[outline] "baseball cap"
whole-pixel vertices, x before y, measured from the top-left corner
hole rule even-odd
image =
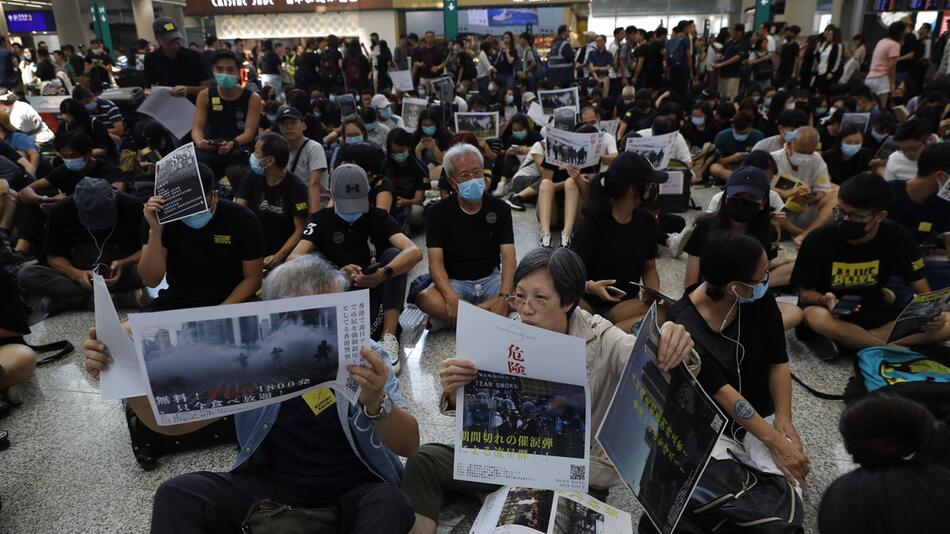
[[[278,123],[286,119],[291,119],[299,121],[303,121],[303,116],[299,110],[291,106],[285,106],[280,107],[278,112],[277,121]]]
[[[917,161],[917,177],[926,177],[930,176],[936,172],[941,171],[950,174],[950,143],[943,142],[926,145]]]
[[[136,48],[143,48],[148,47],[149,43],[147,40],[141,38],[136,40],[134,44]]]
[[[359,211],[365,213],[369,211],[369,184],[366,172],[357,165],[349,164],[343,164],[334,169],[330,176],[331,188],[331,193],[335,205],[340,212],[349,213]]]
[[[78,217],[82,225],[91,230],[104,230],[113,226],[117,217],[116,197],[117,193],[106,180],[99,178],[85,177],[77,185],[74,192],[74,200],[77,207]]]
[[[386,96],[381,94],[377,94],[372,97],[371,102],[371,106],[377,110],[392,106],[390,102]]]
[[[532,92],[531,91],[527,91],[523,93],[522,98],[522,102],[523,104],[527,104],[536,100],[537,99],[536,95]]]
[[[158,17],[153,23],[153,32],[157,38],[167,42],[174,39],[182,39],[183,37],[175,20],[169,17]]]
[[[727,198],[740,193],[747,193],[752,195],[756,200],[760,200],[769,196],[770,186],[769,181],[764,171],[756,167],[746,166],[738,169],[731,174],[727,182],[725,190],[725,194]]]
[[[655,170],[648,160],[643,155],[633,152],[623,152],[617,156],[609,166],[607,172],[616,176],[629,176],[638,181],[657,183],[665,183],[669,178],[668,173]]]

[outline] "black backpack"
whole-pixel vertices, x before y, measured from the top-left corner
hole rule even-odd
[[[680,68],[686,67],[688,62],[687,52],[688,48],[688,44],[686,39],[682,37],[673,37],[666,42],[666,51],[667,55],[666,62],[669,69]]]

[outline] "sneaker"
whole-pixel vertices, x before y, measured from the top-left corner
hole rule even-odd
[[[676,233],[672,233],[668,236],[667,245],[671,252],[674,258],[680,258],[686,245],[690,238],[695,228],[693,224],[688,224],[683,230],[682,232]]]
[[[451,326],[450,322],[445,321],[432,317],[430,317],[427,323],[427,328],[431,334],[433,333],[450,328]]]
[[[395,374],[398,375],[401,373],[401,363],[399,355],[400,349],[397,338],[392,333],[385,333],[380,343],[389,356],[392,367]]]
[[[803,325],[799,325],[796,329],[796,335],[818,359],[825,362],[829,362],[838,358],[841,353],[839,346],[832,340],[815,332],[809,328]]]
[[[561,236],[561,244],[560,246],[565,248],[570,247],[572,236],[568,234],[562,233]]]
[[[550,247],[551,245],[551,237],[550,233],[541,233],[539,246],[542,247]]]
[[[505,201],[513,210],[518,211],[526,211],[525,203],[522,197],[512,194]]]
[[[504,196],[507,191],[507,181],[499,181],[496,187],[492,193],[493,197],[499,198]]]
[[[8,402],[12,405],[18,405],[22,404],[22,393],[20,389],[19,385],[15,384],[8,387],[4,393],[7,402]]]
[[[19,251],[13,252],[13,263],[17,265],[21,265],[37,259],[34,255],[30,253]]]

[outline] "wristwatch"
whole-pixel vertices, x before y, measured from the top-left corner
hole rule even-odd
[[[390,416],[392,412],[392,400],[387,392],[385,393],[380,403],[379,413],[373,415],[369,414],[365,405],[362,408],[363,414],[372,422],[383,420]]]
[[[384,269],[383,271],[384,275],[387,280],[389,279],[394,275],[394,271],[391,267],[387,265]]]

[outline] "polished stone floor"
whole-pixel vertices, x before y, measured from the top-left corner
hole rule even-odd
[[[0,428],[9,431],[12,447],[0,453],[0,533],[136,533],[148,531],[153,492],[164,479],[193,470],[227,470],[236,454],[231,446],[161,457],[159,468],[145,473],[133,459],[121,403],[100,401],[97,384],[84,374],[80,350],[61,360],[41,367],[24,388],[25,403],[0,422]],[[805,496],[806,529],[814,533],[815,513],[823,490],[837,477],[853,467],[836,430],[842,403],[815,399],[795,383],[793,387],[794,421],[805,443],[812,467]],[[440,415],[436,406],[439,387],[437,372],[440,361],[454,355],[454,333],[445,331],[427,335],[413,346],[404,347],[407,356],[400,386],[420,424],[423,442],[453,442],[454,419]],[[794,337],[788,336],[793,371],[806,382],[823,391],[842,392],[851,371],[850,362],[840,361],[830,364],[817,361]],[[79,347],[94,319],[90,312],[69,312],[37,324],[29,340],[38,344],[67,338]],[[452,503],[443,513],[440,530],[445,533],[466,533],[478,507],[472,503]],[[665,250],[658,262],[664,292],[681,295],[685,260],[672,259]],[[515,214],[515,234],[519,256],[537,244],[537,224],[534,210]],[[631,511],[636,522],[642,512],[627,488],[615,488],[608,501],[613,505]],[[697,188],[693,196],[703,206],[715,191]],[[414,240],[423,246],[425,237],[417,236]],[[422,272],[425,265],[419,265],[414,272]]]

